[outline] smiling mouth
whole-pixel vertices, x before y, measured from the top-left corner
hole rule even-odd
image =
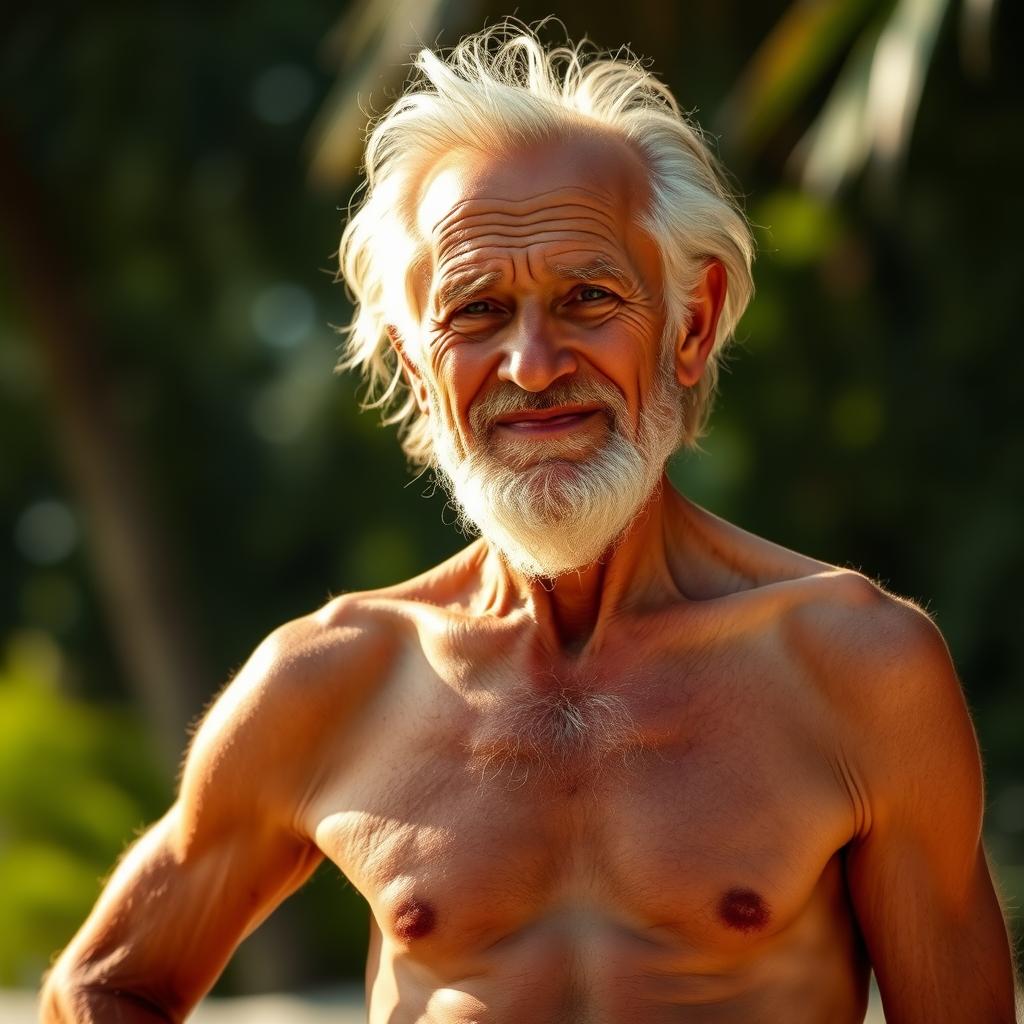
[[[561,433],[589,423],[602,414],[603,410],[597,407],[573,408],[558,407],[544,410],[526,410],[500,417],[495,423],[494,427],[534,436]]]

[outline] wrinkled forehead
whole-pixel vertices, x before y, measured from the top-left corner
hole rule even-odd
[[[588,194],[626,228],[646,202],[648,188],[646,171],[638,155],[624,142],[608,136],[580,136],[537,144],[529,148],[511,152],[456,151],[434,165],[423,178],[415,222],[421,239],[431,241],[458,212],[461,205],[483,210],[490,200],[515,205],[527,204],[544,195],[565,190]]]
[[[649,188],[646,170],[639,156],[623,141],[598,135],[580,136],[504,153],[456,151],[434,165],[421,180],[415,212],[415,229],[421,246],[418,293],[438,271],[453,264],[539,246],[549,258],[568,253],[618,255],[639,264],[648,263],[652,244],[640,226],[640,217],[647,207]]]

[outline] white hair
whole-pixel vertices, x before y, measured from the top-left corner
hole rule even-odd
[[[579,45],[546,49],[533,29],[508,21],[466,37],[448,54],[420,49],[407,90],[373,126],[366,144],[362,202],[342,233],[339,272],[351,291],[355,308],[339,367],[358,370],[367,378],[370,404],[384,409],[384,422],[398,424],[404,450],[413,464],[428,465],[434,454],[430,428],[407,387],[387,329],[407,318],[409,275],[423,255],[414,227],[416,183],[431,165],[455,149],[504,153],[519,147],[596,130],[611,133],[635,149],[649,173],[650,202],[639,223],[659,247],[665,279],[665,312],[671,330],[686,326],[691,294],[709,260],[720,260],[727,276],[727,291],[712,350],[700,381],[683,395],[684,443],[693,447],[705,429],[716,387],[721,357],[752,294],[753,243],[748,225],[698,127],[683,114],[669,89],[626,52],[600,56]]]

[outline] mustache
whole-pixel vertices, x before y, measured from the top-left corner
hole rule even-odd
[[[525,411],[542,411],[563,405],[594,403],[604,407],[614,428],[626,406],[622,394],[614,386],[593,380],[567,380],[555,383],[541,392],[526,391],[510,381],[499,382],[473,404],[469,414],[470,427],[476,436],[484,436],[489,432],[498,417]]]

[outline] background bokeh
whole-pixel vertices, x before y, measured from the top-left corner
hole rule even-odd
[[[334,277],[333,253],[353,187],[366,111],[385,107],[416,39],[447,42],[508,12],[486,1],[153,3],[27,4],[0,16],[0,986],[31,986],[86,914],[118,852],[170,801],[186,728],[267,631],[339,592],[388,583],[421,570],[461,546],[426,478],[411,480],[392,434],[358,408],[356,381],[331,374],[349,305]],[[1022,374],[1016,323],[1024,282],[1018,248],[1024,229],[1024,84],[1019,59],[1021,5],[980,0],[691,0],[558,3],[567,33],[643,53],[714,137],[756,226],[758,295],[742,324],[704,455],[682,459],[672,469],[680,489],[729,520],[815,557],[858,568],[925,605],[947,636],[975,718],[988,776],[987,840],[1016,930],[1024,888],[1024,601]],[[242,948],[220,985],[226,991],[308,985],[360,974],[366,933],[366,908],[336,870],[326,867]],[[526,21],[552,13],[550,6],[517,4]]]

